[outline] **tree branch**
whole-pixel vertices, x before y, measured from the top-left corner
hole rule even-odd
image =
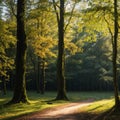
[[[64,29],[64,33],[65,32],[68,26],[69,25],[72,18],[73,13],[76,5],[76,2],[75,2],[70,15],[68,22],[65,27]]]
[[[111,36],[112,47],[113,46],[114,46],[113,38],[113,34],[110,28],[108,20],[105,18],[105,14],[104,16],[104,19],[107,24],[109,32]]]
[[[13,2],[10,2],[10,8],[13,15],[17,18],[17,16],[13,7],[14,6]]]
[[[57,11],[57,7],[56,9],[57,6],[55,2],[55,0],[51,0],[53,1],[53,5],[57,18],[58,26],[59,24],[59,15]]]

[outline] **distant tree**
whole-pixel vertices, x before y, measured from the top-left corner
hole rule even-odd
[[[107,37],[103,34],[96,31],[94,33],[97,37],[96,36],[96,40],[94,40],[94,37],[90,36],[90,31],[89,33],[88,28],[86,28],[86,30],[84,29],[73,36],[75,37],[73,40],[75,45],[78,46],[78,50],[75,54],[71,56],[69,55],[67,58],[67,67],[66,65],[67,71],[67,77],[66,79],[71,82],[73,86],[71,86],[72,89],[75,90],[110,90],[114,88],[112,86],[110,89],[110,87],[112,83],[112,68],[111,70],[112,64],[112,47],[110,39],[110,37]],[[68,84],[70,86],[69,81]],[[89,39],[87,38],[90,37]],[[86,75],[87,73],[87,77]],[[74,82],[75,81],[77,82]]]
[[[40,1],[36,3],[38,4],[33,4],[34,8],[33,6],[34,9],[31,9],[29,12],[27,28],[27,34],[29,42],[29,44],[33,50],[33,54],[37,57],[37,59],[36,63],[34,62],[31,63],[35,63],[34,66],[34,70],[38,71],[37,72],[36,77],[36,84],[37,92],[40,93],[41,91],[42,95],[45,91],[45,72],[46,64],[48,64],[49,58],[54,57],[55,57],[53,50],[52,50],[56,43],[56,42],[53,38],[54,34],[55,35],[53,31],[55,31],[54,26],[56,25],[51,24],[51,20],[53,22],[54,20],[53,15],[51,11],[51,6],[50,6],[48,1]],[[32,43],[31,41],[32,39]],[[47,18],[49,19],[46,19]]]
[[[41,71],[40,78],[40,86],[39,86],[41,90],[41,93],[44,94],[45,90],[45,70],[47,66],[48,63],[49,65],[48,59],[53,58],[51,57],[56,57],[56,56],[53,50],[52,50],[54,47],[56,43],[54,40],[49,37],[44,37],[40,36],[33,42],[32,46],[34,50],[35,56],[36,54],[39,58],[39,66],[37,67],[40,67],[40,71],[39,72]]]
[[[16,76],[14,84],[14,92],[12,100],[9,103],[11,104],[23,102],[23,103],[27,103],[28,101],[27,95],[26,92],[25,75],[26,67],[26,63],[25,65],[26,59],[26,54],[27,44],[25,30],[25,0],[18,0],[17,3],[17,45],[16,60]]]

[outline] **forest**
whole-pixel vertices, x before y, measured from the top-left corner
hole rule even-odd
[[[71,92],[99,92],[97,93],[106,92],[113,92],[114,105],[110,108],[116,112],[120,111],[119,89],[120,83],[120,14],[120,2],[117,0],[48,0],[0,0],[0,101],[12,91],[12,94],[5,104],[8,106],[13,104],[24,103],[29,103],[29,92],[34,91],[42,97],[51,92],[56,92],[55,100],[69,100],[68,93]]]

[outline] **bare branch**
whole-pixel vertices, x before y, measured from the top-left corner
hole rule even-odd
[[[18,16],[16,14],[13,6],[14,6],[12,2],[10,2],[10,7],[12,14],[16,17]]]
[[[55,0],[51,0],[53,1],[53,5],[57,18],[58,26],[59,24],[59,15],[57,11],[57,7],[56,9],[57,5],[55,2]]]
[[[108,21],[105,17],[105,16],[104,14],[104,19],[107,24],[109,32],[111,36],[112,47],[113,45],[114,47],[113,37],[114,37],[111,29]]]
[[[73,8],[72,8],[70,16],[68,21],[64,29],[64,33],[65,32],[67,28],[71,21],[72,17],[76,4],[76,3],[75,1]]]

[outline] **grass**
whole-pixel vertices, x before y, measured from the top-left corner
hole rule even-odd
[[[81,110],[82,109],[78,110],[86,117],[86,116],[89,117],[89,120],[120,120],[120,114],[116,113],[118,114],[114,113],[116,114],[111,114],[111,111],[110,111],[112,107],[113,107],[115,103],[114,101],[114,97],[112,93],[108,93],[104,92],[105,93],[98,93],[98,94],[95,98],[96,98],[94,102],[88,106]],[[85,118],[85,120],[88,120],[88,118]],[[95,93],[93,93],[93,95],[97,94]],[[92,97],[94,98],[94,96]]]
[[[92,99],[90,98],[94,99],[93,98],[98,101],[98,100],[105,99],[109,99],[113,98],[113,93],[111,92],[70,92],[69,94],[68,92],[68,96],[71,101],[78,101],[88,99]]]
[[[86,107],[85,111],[89,112],[90,113],[94,113],[92,114],[96,113],[94,114],[99,114],[104,112],[111,108],[112,108],[112,107],[114,104],[114,99],[105,99],[101,100],[94,102],[90,105],[87,107]]]
[[[94,102],[90,105],[84,108],[84,111],[82,111],[85,115],[83,116],[86,116],[88,114],[91,119],[89,120],[120,120],[120,115],[118,112],[117,115],[115,111],[114,114],[111,110],[112,107],[113,109],[114,103],[114,98],[109,98],[111,99],[107,99],[99,100],[95,102]],[[89,119],[84,119],[87,120]]]
[[[12,94],[11,92],[9,93],[5,96],[0,96],[0,120],[12,120],[17,117],[25,114],[36,112],[49,107],[55,107],[55,106],[67,103],[68,102],[62,101],[57,101],[52,104],[46,104],[48,103],[44,101],[50,100],[54,98],[56,94],[54,92],[48,93],[47,93],[44,95],[38,94],[35,92],[28,92],[28,96],[30,101],[30,104],[25,104],[21,103],[13,105],[6,107],[3,106],[3,104],[7,102],[11,99]]]
[[[53,104],[47,104],[47,102],[45,102],[55,98],[56,97],[56,93],[54,92],[48,92],[44,95],[38,94],[35,92],[28,92],[28,97],[30,101],[30,104],[23,104],[21,103],[9,106],[10,107],[4,107],[3,104],[7,102],[11,99],[12,95],[12,92],[10,92],[5,96],[0,95],[0,120],[14,120],[14,118],[27,114],[39,111],[46,108],[53,107],[63,104],[68,104],[66,103],[80,101],[88,99],[93,98],[97,101],[92,104],[84,109],[87,110],[89,112],[98,112],[98,113],[109,108],[114,104],[113,101],[113,94],[111,92],[105,93],[107,92],[69,92],[68,94],[68,99],[69,97],[70,101],[55,101],[51,103]]]

